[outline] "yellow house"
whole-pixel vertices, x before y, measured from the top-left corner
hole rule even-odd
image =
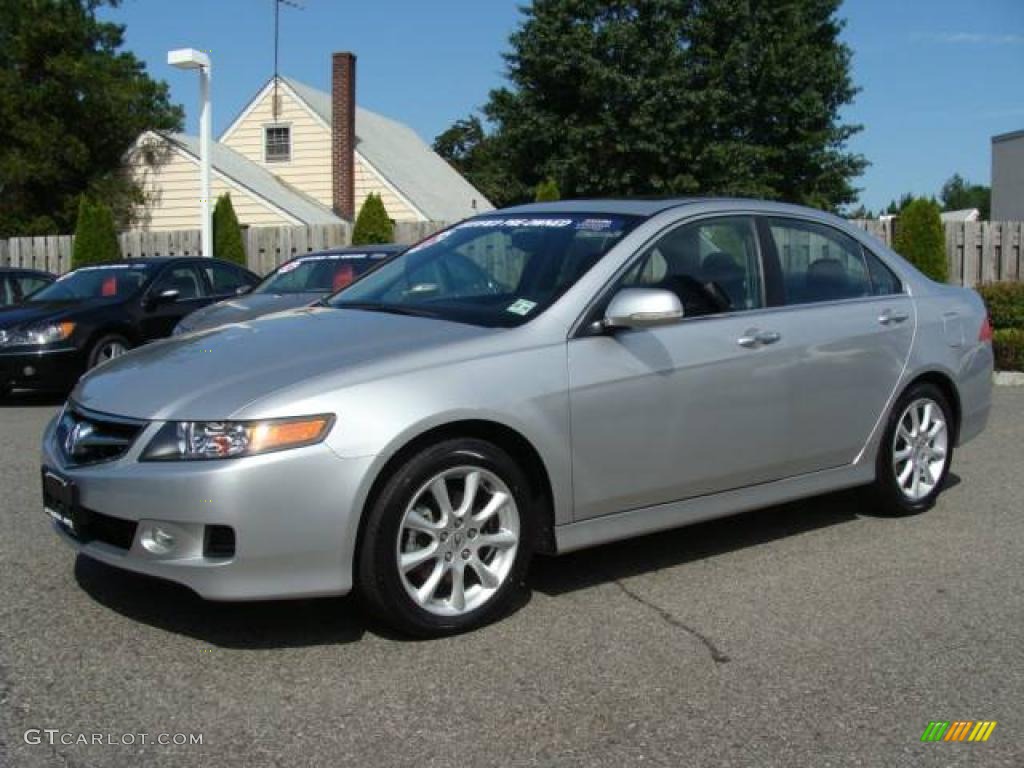
[[[379,194],[391,219],[397,222],[454,221],[494,208],[484,196],[405,125],[355,105],[355,56],[338,52],[332,56],[332,93],[323,92],[287,77],[271,78],[211,147],[211,191],[214,197],[229,191],[240,223],[249,226],[328,224],[353,219],[369,193]],[[199,142],[196,136],[145,132],[126,156],[128,168],[145,193],[147,202],[138,225],[147,230],[196,229],[199,191]]]

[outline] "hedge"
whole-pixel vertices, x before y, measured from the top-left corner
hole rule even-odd
[[[71,268],[76,269],[83,266],[117,261],[122,257],[111,210],[102,201],[94,201],[83,195],[80,201],[72,250]]]
[[[1024,329],[1024,282],[998,282],[978,286],[977,290],[984,301],[988,312],[990,321],[994,329]]]
[[[366,199],[355,221],[352,238],[352,245],[356,246],[361,245],[391,243],[394,239],[394,226],[387,213],[381,197],[375,194],[371,193]]]
[[[938,204],[926,199],[920,198],[912,201],[902,210],[895,236],[894,249],[909,261],[923,273],[935,281],[945,283],[948,279],[948,265],[945,244],[945,237]]]
[[[230,193],[225,193],[218,198],[212,216],[212,224],[213,256],[223,260],[234,262],[244,267],[248,265],[239,223],[231,200]]]
[[[1024,329],[1020,328],[996,330],[993,334],[993,341],[995,360],[995,369],[1005,371],[1024,371]]]

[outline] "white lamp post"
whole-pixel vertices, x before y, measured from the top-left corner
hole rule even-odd
[[[212,243],[210,199],[210,155],[212,110],[210,96],[210,84],[212,69],[211,60],[207,53],[195,49],[188,48],[169,51],[167,60],[169,65],[185,70],[198,69],[200,77],[200,200],[201,222],[201,243],[202,255],[206,257],[212,256]]]

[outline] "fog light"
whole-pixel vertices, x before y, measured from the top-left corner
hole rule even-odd
[[[173,534],[159,526],[154,525],[146,531],[141,538],[141,544],[148,551],[154,554],[163,555],[172,551],[176,544],[176,538]]]
[[[26,366],[23,370],[23,375],[26,377],[33,377],[37,371],[31,366]]]

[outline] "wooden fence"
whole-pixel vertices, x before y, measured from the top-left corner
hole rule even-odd
[[[323,249],[346,246],[351,243],[351,225],[342,223],[337,225],[243,228],[243,239],[249,268],[264,275],[294,256]],[[73,235],[52,235],[48,236],[0,239],[0,265],[31,268],[62,274],[70,269]],[[201,236],[198,230],[148,232],[130,231],[119,235],[122,255],[126,258],[161,257],[201,255]],[[395,224],[395,241],[404,244],[414,243],[445,227],[445,222],[400,222]]]
[[[949,222],[944,224],[947,257],[949,265],[949,282],[957,284],[970,286],[995,281],[1024,281],[1024,222]],[[852,223],[866,230],[891,247],[899,221],[890,220],[857,220]]]
[[[999,280],[1024,281],[1024,222],[952,222],[945,224],[947,256],[950,261],[950,282],[969,286]],[[351,240],[351,227],[347,224],[315,226],[247,228],[243,235],[249,268],[264,275],[293,256],[317,250],[348,245]],[[72,235],[0,239],[0,266],[10,265],[40,269],[62,275],[71,266]],[[168,232],[127,231],[119,236],[122,253],[126,257],[197,255],[201,253],[199,230]],[[442,222],[412,222],[395,224],[396,243],[414,243],[447,226]],[[860,220],[855,223],[889,245],[893,243],[894,225],[892,220]]]

